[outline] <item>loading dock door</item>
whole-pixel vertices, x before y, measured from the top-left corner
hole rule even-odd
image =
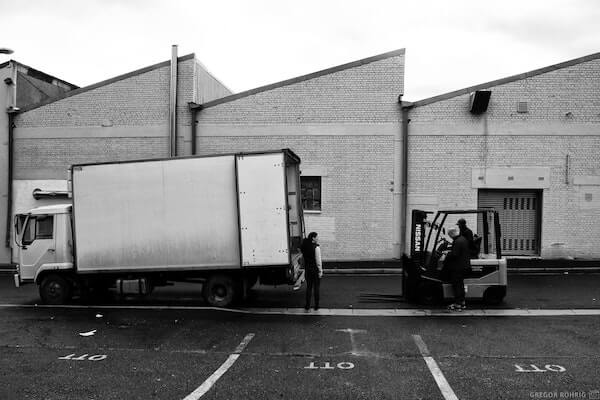
[[[510,255],[539,255],[540,241],[541,192],[533,190],[501,190],[479,189],[478,204],[479,207],[494,207],[499,213],[502,235],[501,241],[503,254]]]

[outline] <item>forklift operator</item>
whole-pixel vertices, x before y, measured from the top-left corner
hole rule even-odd
[[[464,278],[466,271],[470,268],[469,253],[469,241],[463,236],[462,236],[457,228],[452,228],[448,230],[448,235],[453,239],[453,243],[451,251],[446,257],[444,265],[444,274],[452,284],[454,295],[454,303],[449,306],[450,309],[465,309],[465,299]]]
[[[467,239],[469,252],[469,258],[478,258],[480,242],[482,238],[475,237],[471,229],[467,227],[466,221],[464,218],[460,218],[456,224],[460,231],[460,235]]]

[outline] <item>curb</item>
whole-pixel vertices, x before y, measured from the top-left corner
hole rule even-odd
[[[244,314],[267,315],[288,315],[312,317],[318,316],[367,317],[547,317],[570,316],[578,317],[585,316],[600,316],[600,309],[474,309],[470,309],[459,312],[440,309],[355,309],[339,308],[335,309],[323,308],[316,311],[306,311],[302,308],[221,308],[206,306],[175,306],[123,305],[46,305],[0,304],[0,309],[105,309],[150,310],[209,311]]]
[[[600,273],[600,267],[581,267],[559,268],[543,268],[529,267],[527,268],[508,268],[507,271],[510,275],[518,275],[529,274],[533,275],[537,274],[556,275],[573,273],[580,274],[596,274]],[[402,275],[402,268],[332,268],[330,269],[324,269],[324,274],[328,275]]]

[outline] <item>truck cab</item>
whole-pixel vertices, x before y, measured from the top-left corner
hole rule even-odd
[[[15,240],[18,247],[18,269],[14,277],[16,286],[28,283],[34,283],[41,284],[44,279],[54,271],[63,270],[73,270],[73,246],[71,220],[72,205],[68,204],[37,207],[27,213],[15,215]]]

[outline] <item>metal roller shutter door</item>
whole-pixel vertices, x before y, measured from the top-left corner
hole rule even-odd
[[[480,190],[478,198],[478,207],[493,207],[498,211],[502,230],[502,236],[501,241],[503,254],[510,255],[538,255],[540,245],[539,222],[541,207],[541,197],[539,191]]]

